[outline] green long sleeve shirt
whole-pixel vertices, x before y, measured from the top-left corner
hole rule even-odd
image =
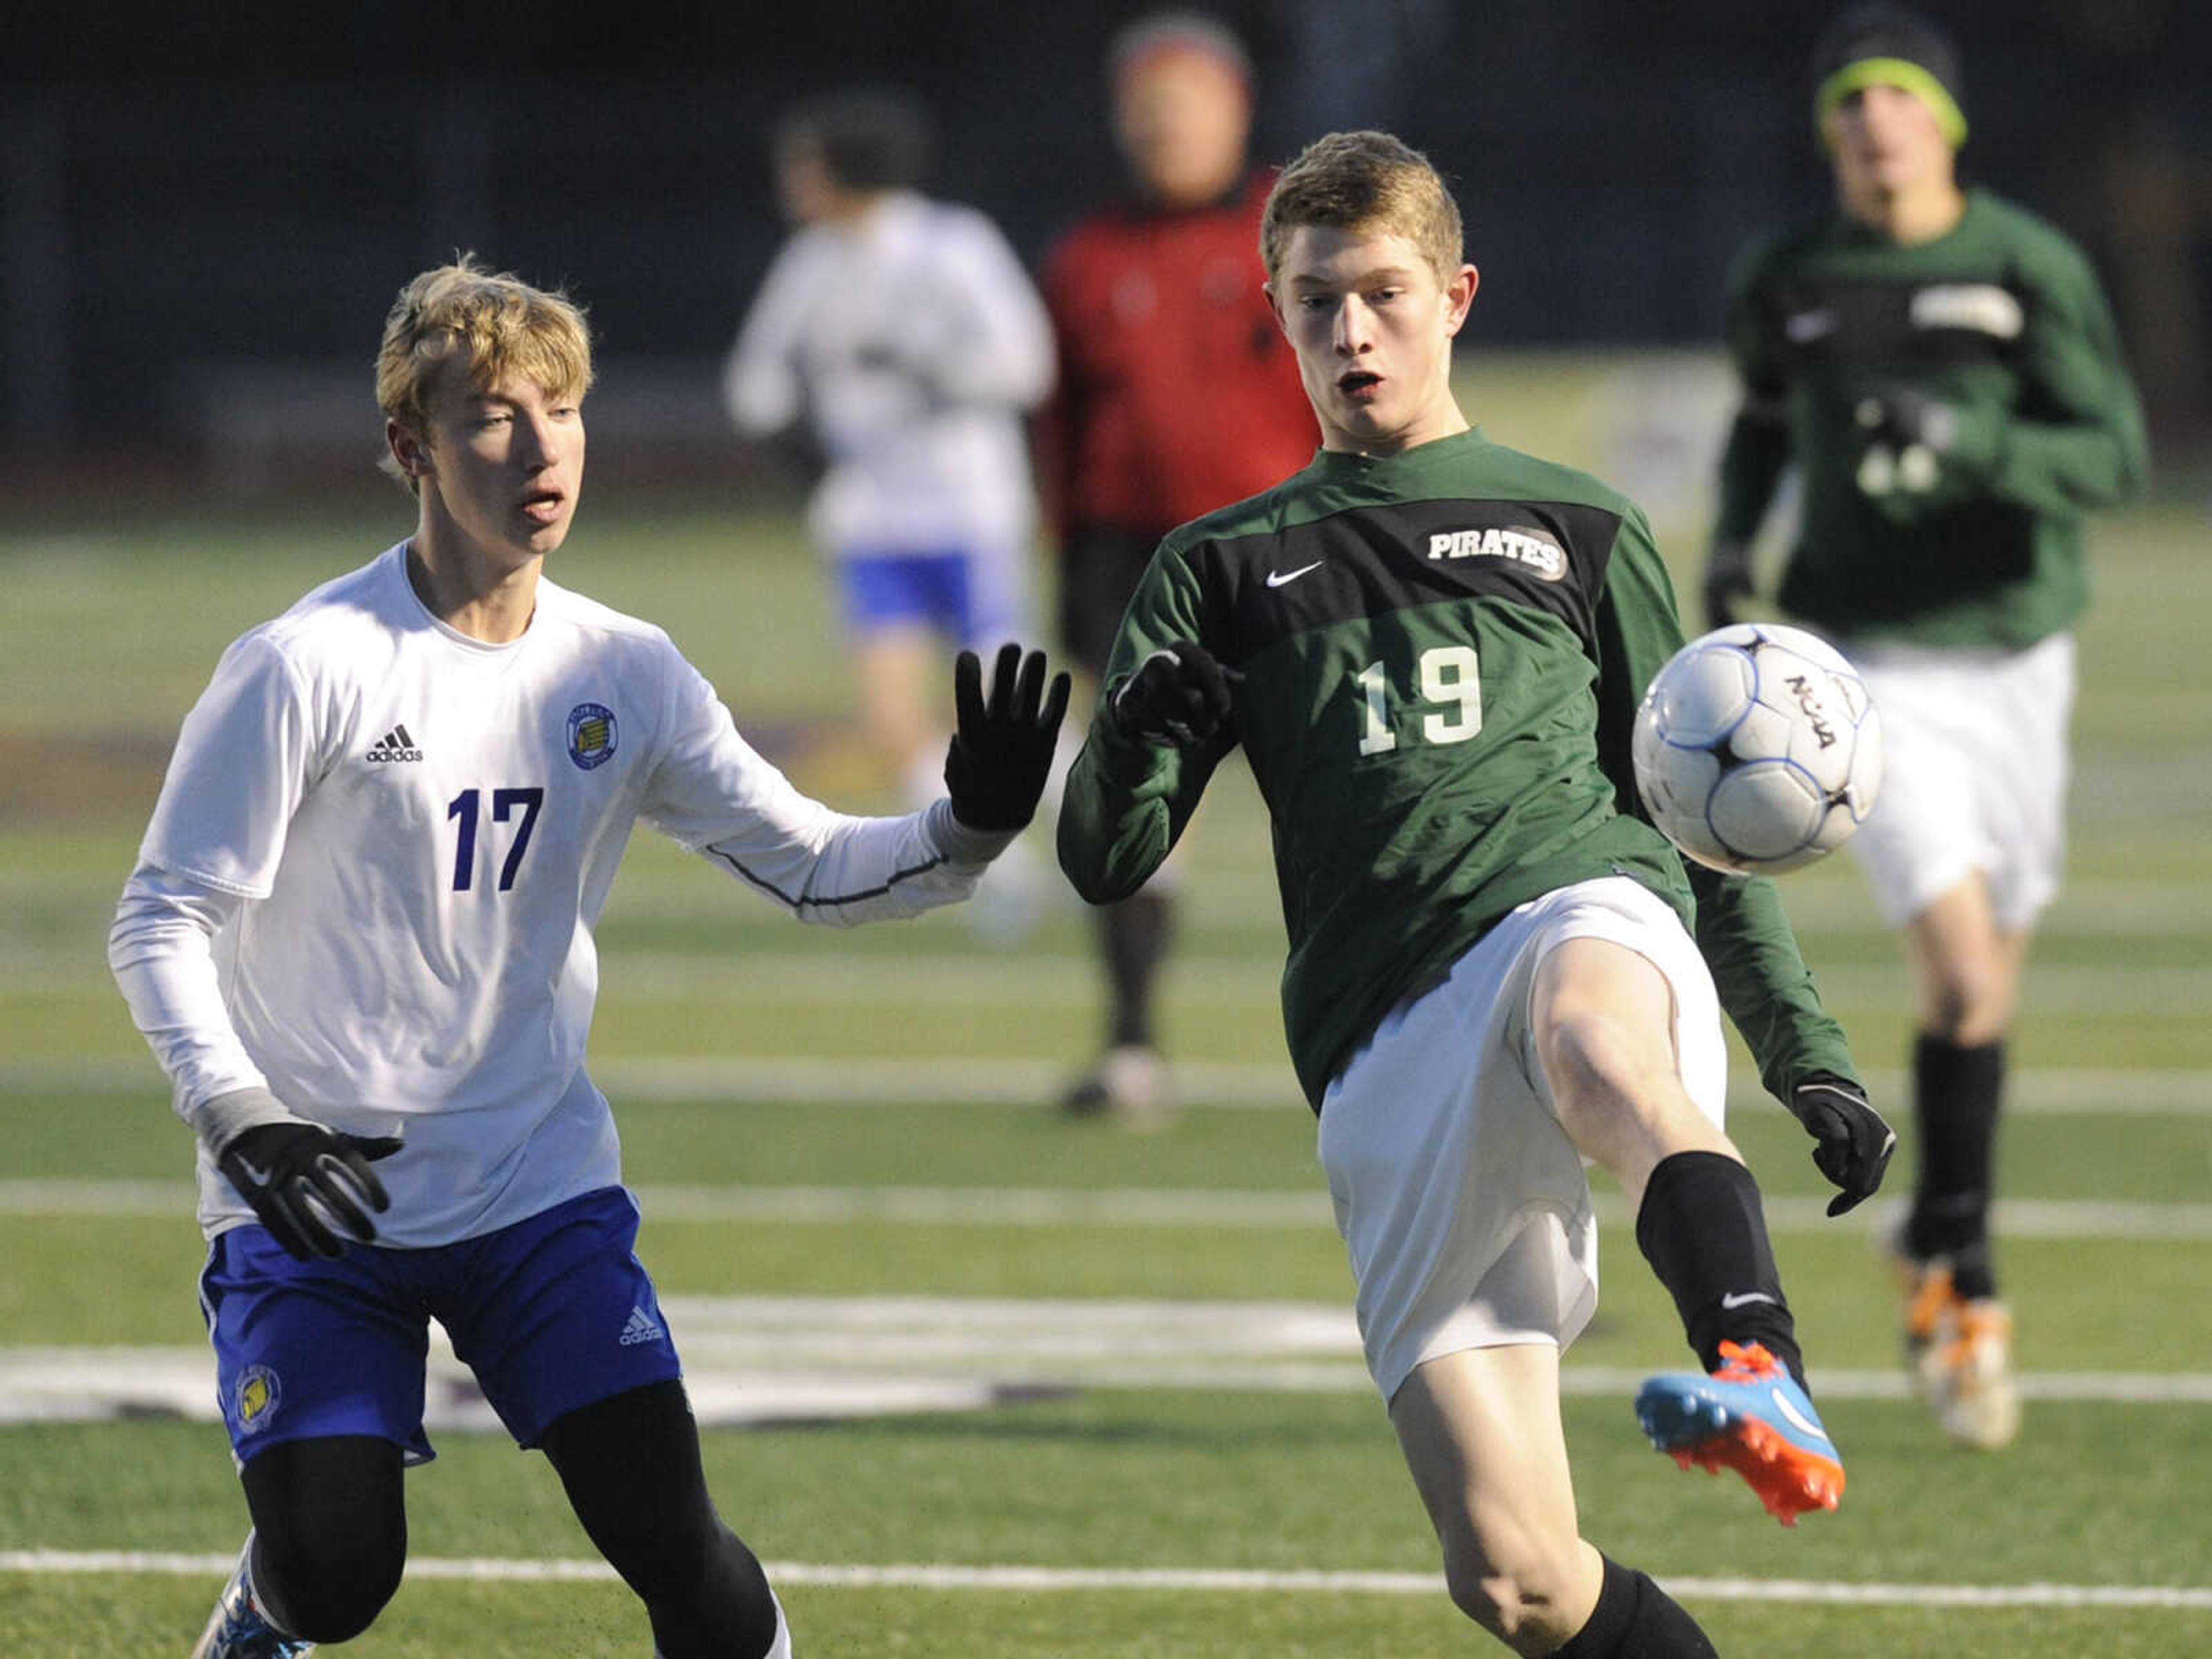
[[[1746,395],[1723,453],[1716,541],[1747,541],[1758,532],[1784,469],[1794,459],[1803,474],[1803,520],[1778,595],[1784,610],[1835,635],[1909,639],[1929,644],[2024,647],[2069,625],[2087,603],[2081,514],[2136,495],[2148,470],[2142,418],[2106,304],[2087,258],[2056,229],[2025,210],[1977,189],[1952,231],[1927,243],[1900,244],[1837,212],[1770,239],[1742,258],[1731,281],[1725,337]],[[1869,445],[1883,441],[1856,418],[1863,402],[1904,386],[1948,404],[1957,417],[1957,440],[1917,489],[1891,482],[1886,469],[1863,472]]]
[[[1646,884],[1692,922],[1728,1008],[1778,1096],[1814,1071],[1854,1077],[1842,1031],[1822,1008],[1771,882],[1694,872],[1639,812],[1629,763],[1631,730],[1643,688],[1682,641],[1669,583],[1640,509],[1589,476],[1501,447],[1473,430],[1382,458],[1328,452],[1274,490],[1187,525],[1164,539],[1132,601],[1111,657],[1100,709],[1068,780],[1057,831],[1061,866],[1085,898],[1103,903],[1135,891],[1170,852],[1220,761],[1240,743],[1267,806],[1288,951],[1280,993],[1288,1043],[1304,1089],[1317,1110],[1328,1083],[1391,1009],[1441,981],[1457,958],[1516,905],[1573,882],[1622,874]],[[1243,677],[1232,721],[1206,745],[1180,750],[1125,738],[1106,712],[1112,693],[1150,653],[1177,640],[1193,640]]]

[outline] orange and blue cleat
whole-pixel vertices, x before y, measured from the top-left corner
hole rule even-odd
[[[1771,1514],[1788,1527],[1803,1512],[1837,1508],[1846,1480],[1838,1455],[1808,1395],[1788,1370],[1760,1344],[1720,1343],[1722,1364],[1712,1374],[1667,1373],[1646,1380],[1635,1401],[1638,1420],[1656,1449],[1670,1454],[1681,1468],[1732,1468],[1742,1476]]]

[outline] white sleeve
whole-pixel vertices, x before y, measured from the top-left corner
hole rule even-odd
[[[749,438],[769,435],[791,426],[803,413],[804,398],[798,365],[809,291],[805,242],[796,238],[779,252],[724,366],[723,392],[726,407],[736,428]]]
[[[172,1083],[174,1107],[198,1128],[199,1109],[217,1097],[267,1084],[241,1043],[222,999],[214,954],[215,936],[246,904],[270,892],[292,818],[319,765],[308,698],[283,654],[258,631],[234,642],[185,721],[140,852],[140,861],[124,891],[109,938],[109,963],[137,1024]]]
[[[928,345],[929,378],[939,394],[954,404],[1000,405],[1019,410],[1036,407],[1050,394],[1056,362],[1049,318],[1035,288],[1002,233],[980,215],[963,212],[953,222],[960,234],[947,237],[940,246],[941,267],[934,282],[948,318]]]
[[[283,856],[289,825],[321,763],[307,695],[283,653],[257,632],[242,637],[225,653],[208,687],[184,721],[140,854],[140,861],[213,889],[255,898],[268,896]]]
[[[223,1001],[213,955],[213,938],[248,901],[238,893],[214,888],[142,863],[125,886],[108,939],[108,963],[135,1020],[171,1083],[175,1109],[198,1130],[200,1112],[210,1101],[241,1090],[266,1088],[266,1081],[241,1044]]]
[[[896,817],[860,817],[841,813],[804,794],[745,743],[711,687],[688,663],[680,663],[671,698],[669,737],[647,781],[641,814],[685,848],[700,853],[805,921],[841,926],[908,916],[970,896],[987,864],[1012,837],[977,832],[958,823],[945,800]]]

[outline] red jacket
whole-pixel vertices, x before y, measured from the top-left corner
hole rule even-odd
[[[1103,210],[1074,227],[1048,254],[1042,284],[1060,356],[1056,391],[1037,421],[1037,452],[1047,513],[1063,539],[1073,525],[1103,525],[1158,535],[1205,513],[1260,492],[1305,465],[1318,444],[1318,428],[1301,387],[1293,356],[1264,295],[1257,235],[1270,178],[1258,176],[1219,205],[1182,212],[1131,206]]]

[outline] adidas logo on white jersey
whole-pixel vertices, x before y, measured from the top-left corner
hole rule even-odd
[[[640,1307],[635,1306],[618,1340],[620,1345],[626,1346],[665,1340],[666,1334],[662,1325]]]
[[[397,726],[370,746],[364,759],[372,763],[385,763],[419,762],[424,759],[423,751],[417,746],[403,723]]]

